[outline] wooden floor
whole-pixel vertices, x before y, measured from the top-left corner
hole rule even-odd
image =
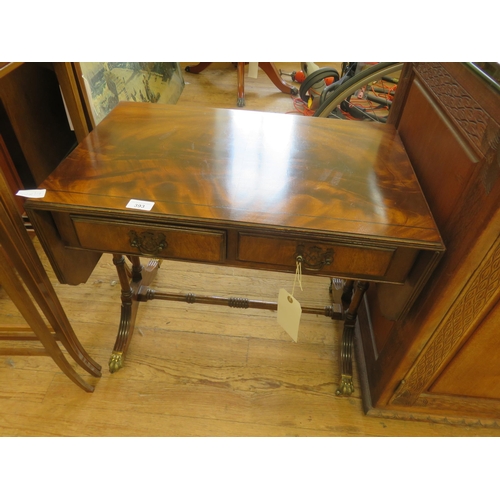
[[[135,333],[124,369],[112,375],[107,371],[107,362],[114,343],[119,321],[119,287],[110,256],[103,256],[87,284],[74,287],[59,285],[35,238],[45,266],[76,333],[88,351],[103,367],[103,377],[98,380],[79,372],[96,387],[94,394],[84,393],[62,374],[51,359],[39,357],[0,356],[0,435],[5,436],[487,436],[500,435],[498,430],[421,422],[409,422],[369,417],[363,415],[359,382],[355,372],[355,394],[348,399],[334,396],[339,376],[338,361],[341,324],[324,317],[303,315],[298,343],[294,343],[276,322],[276,313],[267,311],[244,311],[221,307],[154,301],[140,305]],[[276,301],[279,288],[292,289],[293,275],[164,261],[154,285],[159,290],[239,296]],[[193,113],[204,106],[236,108],[236,72],[231,64],[220,63],[198,75],[185,74],[186,86],[179,102],[193,107]],[[261,110],[284,113],[294,111],[292,99],[276,89],[261,70],[256,80],[246,79],[246,110]],[[303,280],[303,290],[294,294],[302,303],[328,305],[328,279],[305,276]],[[0,323],[19,324],[20,316],[0,289]],[[284,70],[299,69],[299,63],[277,63]]]

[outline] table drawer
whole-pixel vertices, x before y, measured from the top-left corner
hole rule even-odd
[[[168,226],[160,226],[101,221],[82,217],[72,217],[73,225],[81,247],[87,249],[111,253],[132,254],[138,254],[164,258],[173,258],[205,262],[223,262],[225,258],[225,231],[208,230],[193,228],[180,228]]]
[[[285,239],[240,233],[238,245],[238,260],[284,267],[295,269],[297,256],[302,255],[302,269],[305,271],[325,275],[355,275],[361,277],[370,277],[382,279],[386,276],[391,262],[395,253],[395,249],[390,249],[352,246],[334,243],[316,242],[298,239]]]

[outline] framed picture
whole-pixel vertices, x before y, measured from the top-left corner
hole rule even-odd
[[[175,104],[178,100],[185,85],[179,63],[173,62],[81,62],[75,64],[77,73],[81,76],[86,94],[86,103],[92,115],[94,127],[121,101],[128,101]]]

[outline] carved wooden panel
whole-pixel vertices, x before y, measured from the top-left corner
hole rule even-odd
[[[395,393],[391,403],[397,405],[412,405],[421,393],[428,389],[438,371],[460,342],[464,340],[471,329],[488,311],[492,303],[500,294],[500,238],[498,238],[495,245],[485,258],[470,280],[470,285],[464,288],[451,308],[433,337],[421,354],[416,363]]]
[[[487,127],[490,121],[489,115],[477,102],[445,69],[440,63],[418,63],[414,66],[416,72],[420,75],[429,89],[443,106],[444,109],[448,115],[457,125],[477,150],[484,154],[488,148],[488,144],[484,143],[483,139]]]
[[[500,337],[499,333],[500,307],[500,299],[490,311],[483,321],[474,329],[474,333],[460,349],[432,385],[429,392],[436,395],[458,395],[476,398],[488,399],[492,408],[493,397],[497,404],[497,414],[500,418]]]

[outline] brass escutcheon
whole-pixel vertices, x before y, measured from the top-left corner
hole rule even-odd
[[[142,253],[150,255],[155,255],[168,246],[165,235],[161,233],[156,232],[152,232],[146,231],[139,234],[138,235],[136,231],[132,230],[128,233],[130,238],[129,242],[131,246],[138,249]]]
[[[314,245],[307,247],[302,244],[297,246],[294,257],[297,262],[301,262],[303,269],[314,271],[319,271],[325,266],[330,265],[333,261],[333,257],[334,253],[332,249],[322,248],[316,245]]]

